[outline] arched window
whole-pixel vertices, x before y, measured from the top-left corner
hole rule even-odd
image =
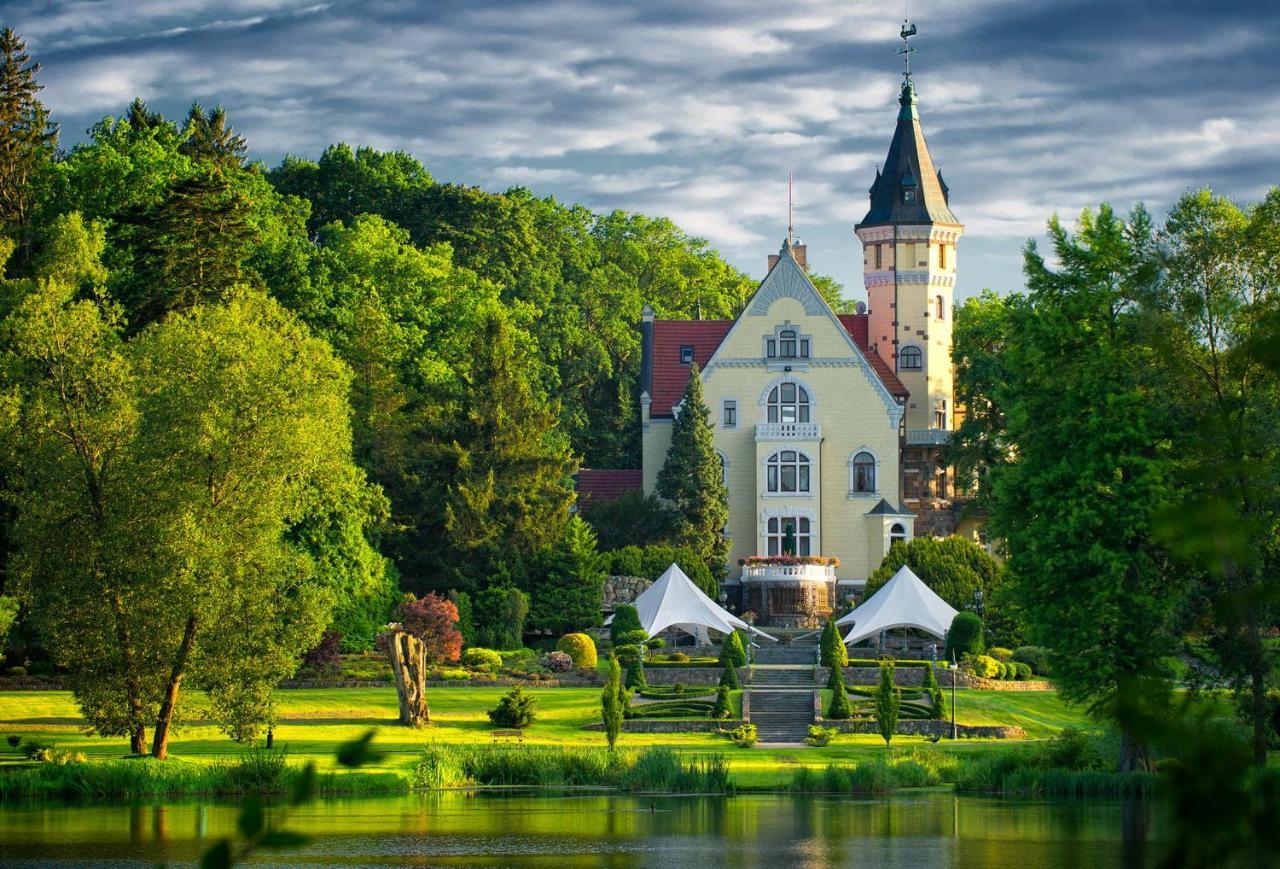
[[[876,462],[874,456],[868,452],[862,451],[854,456],[851,462],[851,491],[855,493],[874,493],[876,489]]]
[[[788,382],[780,384],[770,392],[767,404],[767,421],[771,423],[806,423],[810,421],[810,402],[807,390],[795,383]]]
[[[936,318],[941,319],[945,319],[945,304],[943,295],[938,295],[935,300],[936,304]]]
[[[890,546],[896,542],[906,542],[906,531],[904,526],[900,523],[896,523],[891,526],[889,537]]]
[[[905,346],[900,349],[899,354],[899,370],[921,370],[923,354],[920,348],[915,346]]]
[[[795,540],[795,555],[806,556],[812,554],[811,537],[811,520],[806,517],[774,517],[767,520],[767,553],[772,556],[781,555],[788,536],[788,529]]]
[[[797,336],[795,330],[782,330],[779,334],[779,356],[783,358],[795,358],[797,354]]]
[[[766,461],[767,491],[771,493],[806,493],[810,491],[810,460],[805,454],[792,450],[782,450],[771,455]]]

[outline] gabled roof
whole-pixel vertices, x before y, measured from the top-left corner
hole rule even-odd
[[[853,625],[844,639],[845,644],[852,644],[877,634],[881,631],[902,627],[920,629],[940,638],[945,636],[958,612],[925,585],[905,563],[884,586],[867,600],[835,623],[839,626]]]
[[[593,469],[582,468],[575,476],[575,485],[578,501],[583,504],[589,500],[606,501],[614,500],[624,493],[631,490],[639,490],[643,488],[643,472],[638,470]]]
[[[672,320],[654,320],[653,327],[652,385],[650,413],[652,418],[668,418],[672,416],[672,407],[680,401],[688,381],[689,365],[680,363],[680,347],[691,345],[694,349],[694,360],[702,370],[728,334],[735,321],[729,320],[678,321]],[[840,314],[837,319],[866,358],[880,380],[894,397],[905,397],[909,394],[907,389],[883,360],[868,347],[868,314]]]
[[[915,514],[903,507],[893,507],[886,499],[882,498],[866,515],[879,515],[895,517],[914,517]]]
[[[948,205],[948,189],[933,164],[921,129],[914,84],[907,78],[900,94],[900,111],[896,129],[882,170],[878,172],[870,192],[870,209],[856,228],[886,224],[960,224]],[[912,202],[907,202],[905,193],[912,190]]]

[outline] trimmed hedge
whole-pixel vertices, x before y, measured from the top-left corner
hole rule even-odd
[[[709,701],[687,700],[671,700],[632,706],[629,718],[633,719],[672,718],[714,718],[714,703]]]
[[[575,667],[582,669],[595,669],[598,662],[597,652],[595,644],[591,637],[583,633],[570,633],[561,637],[557,644],[557,650],[568,654],[572,660]]]

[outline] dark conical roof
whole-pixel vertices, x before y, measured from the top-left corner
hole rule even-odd
[[[921,128],[914,85],[909,78],[903,83],[897,126],[882,170],[878,172],[870,193],[870,209],[856,227],[888,224],[960,224],[949,208],[947,187],[934,167]]]

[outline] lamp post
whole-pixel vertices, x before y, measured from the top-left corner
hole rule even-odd
[[[956,710],[956,678],[958,673],[954,650],[953,651],[953,660],[950,665],[952,676],[952,701],[951,705],[952,731],[951,736],[953,740],[957,739]]]

